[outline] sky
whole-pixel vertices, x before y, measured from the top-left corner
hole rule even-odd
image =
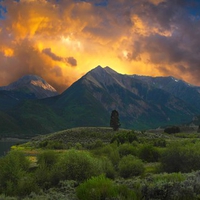
[[[178,79],[182,79],[191,84],[200,86],[200,0],[0,0],[0,87],[8,84],[27,74],[34,74],[42,77],[60,92],[62,92],[87,72],[99,65],[103,67],[108,66],[119,73],[126,74],[133,74],[153,76],[173,76]]]

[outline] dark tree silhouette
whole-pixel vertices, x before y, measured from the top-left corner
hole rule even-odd
[[[119,115],[118,111],[114,110],[113,110],[111,114],[110,123],[110,127],[112,127],[114,131],[117,131],[119,128],[121,124],[120,125]]]

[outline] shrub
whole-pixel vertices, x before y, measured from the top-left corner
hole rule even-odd
[[[45,151],[37,155],[37,161],[39,165],[46,165],[44,166],[49,168],[53,166],[58,160],[58,156],[56,152],[54,151],[49,150]]]
[[[27,172],[29,168],[30,163],[28,159],[26,159],[26,158],[22,152],[16,151],[10,151],[6,156],[0,159],[0,192],[5,194],[8,195],[18,195],[20,192],[20,190],[18,190],[18,183],[25,177],[27,177]]]
[[[118,185],[114,184],[111,180],[102,175],[101,175],[97,177],[93,177],[85,182],[79,185],[76,190],[77,196],[80,200],[101,200],[110,199],[131,200],[138,199],[136,193],[133,191],[127,188],[127,186],[123,185]]]
[[[158,147],[166,147],[166,140],[164,139],[158,138],[160,139],[154,139],[153,144],[153,146]]]
[[[32,174],[25,174],[27,175],[20,179],[19,179],[17,187],[17,195],[20,196],[27,196],[33,192],[37,193],[41,190],[40,189],[37,183],[36,182],[35,177],[32,176]]]
[[[69,150],[68,152],[64,153],[64,154],[60,160],[58,166],[59,169],[63,176],[62,178],[65,179],[70,180],[83,181],[92,177],[92,176],[99,175],[102,171],[101,166],[99,166],[99,160],[95,158],[93,158],[90,154],[86,152],[82,152],[75,150]]]
[[[111,159],[112,164],[116,167],[118,165],[120,158],[120,156],[116,145],[114,144],[110,144],[112,145],[108,145],[101,147],[103,148],[100,148],[93,150],[93,152],[95,155],[102,156],[106,156],[110,161]]]
[[[112,163],[107,157],[103,157],[102,159],[101,157],[100,163],[102,170],[102,171],[106,176],[108,178],[114,179],[116,173],[114,167]]]
[[[42,141],[39,143],[39,148],[44,148],[48,145],[48,141],[46,140]]]
[[[99,139],[95,141],[94,148],[99,148],[104,146],[104,144],[102,140],[100,139]]]
[[[99,200],[117,196],[117,193],[113,183],[111,180],[102,175],[96,177],[94,177],[79,185],[77,189],[77,195],[80,200]]]
[[[179,198],[177,197],[181,194],[178,194],[180,189],[179,188],[184,180],[186,179],[185,175],[184,175],[180,173],[175,173],[169,174],[165,173],[163,174],[155,175],[150,177],[144,181],[144,184],[142,188],[143,197],[146,199],[181,199],[186,199],[190,200],[187,198]],[[185,193],[186,192],[186,188],[184,188]],[[193,197],[193,194],[192,196],[189,197]],[[194,198],[189,198],[192,199]]]
[[[200,145],[199,143],[193,144],[187,144],[183,145],[182,143],[174,143],[176,144],[171,144],[164,152],[161,157],[161,164],[164,171],[169,172],[191,172],[192,170],[196,170],[200,169]]]
[[[131,154],[131,155],[135,155],[135,157],[138,153],[137,150],[134,146],[129,143],[126,143],[119,146],[119,153],[121,157]]]
[[[131,155],[129,155],[124,157],[123,157],[119,163],[119,167],[118,165],[120,175],[124,178],[128,178],[128,177],[141,175],[144,171],[144,166],[143,162],[139,159]]]
[[[35,180],[40,187],[40,188],[45,189],[49,189],[50,187],[57,186],[57,185],[61,179],[61,174],[59,170],[55,166],[55,165],[49,169],[50,168],[48,168],[43,165],[39,165],[37,169],[34,174]]]
[[[38,167],[35,172],[35,179],[39,186],[45,189],[47,189],[51,187],[52,186],[56,186],[58,183],[61,177],[61,173],[57,166],[57,165],[59,158],[57,153],[53,151],[47,150],[49,151],[45,151],[39,154],[37,158],[38,162]]]
[[[138,139],[134,131],[130,131],[128,132],[122,132],[115,134],[111,140],[111,143],[114,143],[115,141],[119,144],[122,144],[127,142],[132,143],[134,141],[138,141]]]
[[[139,158],[143,160],[143,161],[152,162],[157,162],[160,156],[160,154],[158,150],[159,149],[157,149],[150,144],[144,144],[140,147],[139,152]]]
[[[91,144],[88,144],[86,145],[87,149],[97,149],[103,147],[104,145],[103,141],[100,139],[99,139],[95,141]]]
[[[54,140],[56,141],[50,140],[51,141],[43,140],[45,141],[41,141],[39,144],[40,149],[41,148],[52,149],[64,149],[64,143],[62,141]]]
[[[115,188],[117,189],[118,197],[119,200],[133,200],[142,199],[139,197],[141,197],[139,192],[137,191],[136,193],[135,191],[130,189],[125,185],[119,185]]]

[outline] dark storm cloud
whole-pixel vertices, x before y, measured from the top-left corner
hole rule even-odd
[[[70,64],[68,65],[75,67],[73,66],[77,66],[77,62],[75,58],[71,57],[64,58],[56,55],[56,54],[51,51],[51,48],[45,48],[47,49],[43,49],[42,52],[50,57],[55,61],[65,62],[66,64]]]
[[[198,82],[200,74],[200,41],[199,37],[200,33],[200,2],[198,1],[176,0],[178,1],[167,0],[160,3],[156,5],[149,2],[147,2],[144,5],[142,10],[136,8],[136,13],[140,16],[143,22],[148,26],[156,29],[158,32],[150,32],[146,35],[138,34],[132,43],[133,47],[131,54],[133,60],[137,60],[142,54],[149,54],[149,62],[158,66],[158,70],[164,74],[162,75],[169,75],[173,71],[177,70],[177,71],[186,73]]]
[[[29,73],[40,75],[53,84],[55,88],[64,89],[77,79],[81,75],[93,68],[100,62],[111,67],[124,73],[135,73],[151,75],[171,75],[186,79],[200,85],[200,41],[199,37],[200,33],[200,0],[84,0],[48,0],[24,0],[16,1],[10,0],[0,1],[0,9],[4,19],[0,18],[0,73],[1,85],[7,82],[14,80],[20,76]]]
[[[58,61],[63,61],[63,58],[59,56],[58,56],[51,51],[51,48],[45,48],[47,49],[43,49],[42,52],[44,53],[53,59],[53,60]]]
[[[0,54],[0,58],[1,62],[5,65],[1,65],[0,69],[1,71],[0,76],[2,83],[2,85],[7,85],[12,82],[25,75],[30,74],[35,74],[42,77],[48,82],[51,84],[60,92],[66,89],[66,85],[69,84],[65,78],[65,82],[60,81],[60,82],[55,78],[52,79],[52,77],[56,77],[60,78],[62,75],[62,71],[60,67],[58,66],[53,66],[53,65],[50,60],[47,60],[45,56],[38,51],[38,49],[33,47],[32,43],[28,40],[24,40],[18,43],[17,43],[13,46],[14,54],[13,56],[8,58],[6,57],[1,53]]]
[[[68,57],[67,60],[67,61],[70,65],[74,67],[77,66],[77,60],[76,59],[72,57]]]

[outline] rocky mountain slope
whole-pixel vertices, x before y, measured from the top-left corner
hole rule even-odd
[[[108,67],[103,68],[98,66],[83,76],[62,93],[62,94],[47,98],[39,99],[41,95],[35,96],[36,99],[32,99],[21,101],[17,104],[13,104],[12,108],[8,105],[5,110],[0,107],[0,120],[2,124],[0,127],[1,134],[7,135],[14,134],[31,136],[37,134],[43,134],[75,127],[88,127],[101,126],[108,127],[109,125],[111,111],[116,108],[119,112],[120,118],[122,128],[136,129],[141,130],[155,128],[162,126],[185,124],[192,120],[196,116],[200,114],[200,108],[198,104],[200,98],[199,87],[193,86],[183,81],[170,77],[151,77],[132,75],[123,75],[116,72]],[[4,94],[4,100],[2,100],[1,92],[10,92],[14,90],[0,91],[0,102],[8,102]],[[43,85],[43,81],[39,80],[42,86],[41,88],[46,89]],[[13,88],[12,83],[10,88]]]
[[[192,85],[182,80],[180,80],[170,76],[171,77],[158,77],[140,76],[134,75],[133,77],[136,79],[140,80],[147,83],[147,84],[152,85],[157,88],[159,88],[163,90],[168,92],[176,97],[180,98],[181,99],[189,104],[194,106],[196,110],[197,109],[200,110],[200,103],[199,105],[200,97],[200,87]]]
[[[57,106],[61,105],[65,108],[62,113],[64,117],[69,113],[77,113],[76,109],[81,105],[83,113],[78,113],[84,115],[83,123],[88,124],[89,122],[88,117],[93,118],[97,117],[99,120],[95,119],[95,121],[100,121],[102,119],[106,119],[106,125],[109,125],[109,117],[112,110],[115,109],[119,110],[121,122],[123,127],[140,129],[153,128],[160,126],[171,124],[182,124],[192,119],[198,112],[195,106],[174,95],[173,92],[168,91],[154,85],[148,81],[141,80],[132,76],[119,74],[110,68],[109,67],[103,68],[99,66],[92,70],[76,82],[62,94],[59,97],[55,104]],[[164,77],[163,76],[163,80],[169,79]],[[108,117],[99,117],[103,115]],[[197,96],[200,97],[199,93]]]

